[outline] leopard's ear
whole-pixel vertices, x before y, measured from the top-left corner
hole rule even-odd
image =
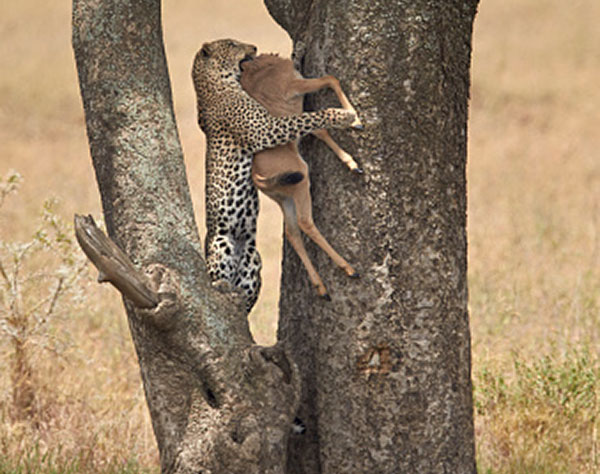
[[[206,43],[202,46],[201,51],[201,55],[206,58],[210,57],[212,48],[210,43]]]

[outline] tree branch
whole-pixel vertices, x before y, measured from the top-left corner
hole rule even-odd
[[[76,238],[85,254],[99,271],[98,282],[109,282],[138,307],[143,308],[154,308],[158,303],[158,296],[148,288],[147,279],[137,271],[130,259],[98,228],[91,216],[76,215],[74,221]]]

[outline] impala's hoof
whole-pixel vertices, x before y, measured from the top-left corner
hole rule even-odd
[[[350,125],[350,127],[359,130],[365,129],[358,115],[358,114],[354,108],[350,108],[352,109],[347,109],[349,110],[353,113],[355,117],[353,122]]]
[[[328,293],[324,293],[326,294],[321,295],[323,299],[329,302],[332,301],[331,297]]]
[[[354,279],[359,279],[360,277],[360,273],[356,271],[348,276],[351,278]]]
[[[362,168],[358,167],[351,170],[351,171],[356,174],[360,175],[364,174],[364,170]]]

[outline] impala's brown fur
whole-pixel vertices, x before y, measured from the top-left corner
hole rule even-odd
[[[329,299],[326,288],[308,256],[303,244],[300,229],[329,255],[332,260],[351,277],[359,276],[349,263],[336,252],[318,230],[313,221],[308,165],[300,156],[296,141],[280,146],[264,150],[255,154],[252,167],[252,178],[256,187],[279,204],[283,212],[286,236],[300,258],[308,273],[310,279],[320,295]],[[242,64],[241,84],[248,94],[258,101],[274,116],[287,116],[302,113],[304,94],[328,87],[335,92],[343,108],[354,111],[335,77],[329,76],[313,79],[304,79],[295,68],[291,60],[272,55],[260,55],[253,60]],[[326,130],[319,130],[312,133],[325,142],[350,169],[357,172],[362,172],[352,157],[337,145]],[[358,119],[352,126],[361,127]]]

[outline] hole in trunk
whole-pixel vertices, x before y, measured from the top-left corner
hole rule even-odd
[[[211,388],[206,384],[204,384],[203,387],[203,391],[205,399],[209,405],[213,408],[219,408],[219,403],[215,394]]]

